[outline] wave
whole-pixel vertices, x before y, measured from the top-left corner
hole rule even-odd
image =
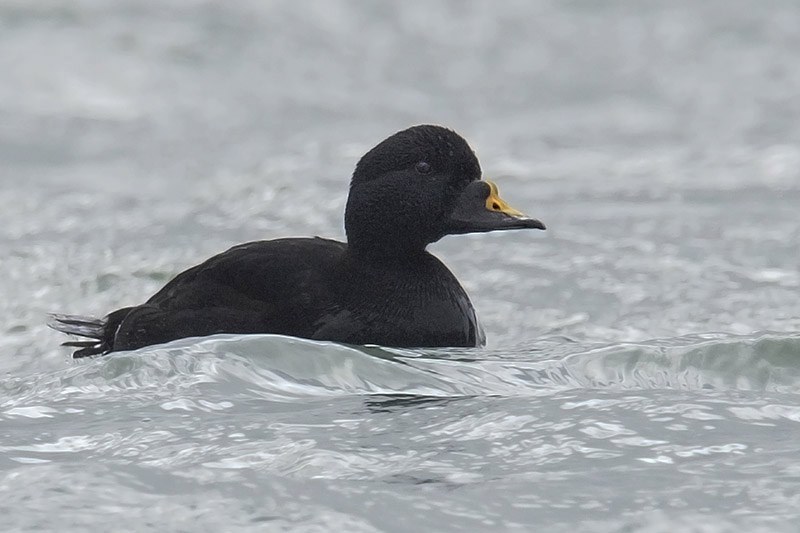
[[[32,417],[47,416],[51,405],[95,400],[151,403],[162,399],[164,408],[213,410],[225,407],[225,401],[254,399],[287,402],[297,399],[320,399],[348,395],[379,395],[428,398],[450,398],[470,396],[530,396],[577,388],[624,390],[650,389],[770,391],[800,394],[800,334],[763,333],[751,336],[708,334],[633,343],[590,345],[561,338],[545,338],[511,351],[468,349],[404,350],[375,347],[357,347],[271,335],[234,336],[226,335],[177,341],[166,345],[76,362],[63,370],[8,380],[2,384],[3,397],[0,406],[6,414]]]

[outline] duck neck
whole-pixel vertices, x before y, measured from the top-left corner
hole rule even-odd
[[[357,239],[348,238],[348,255],[359,260],[367,260],[371,262],[385,263],[412,262],[422,260],[429,255],[425,249],[426,243],[417,243],[399,239],[388,239],[384,236],[379,242],[371,241],[365,242],[361,242]]]
[[[375,216],[371,212],[359,213],[354,210],[347,210],[345,220],[345,227],[348,245],[351,255],[361,258],[371,258],[377,260],[401,260],[406,261],[427,255],[425,249],[429,243],[437,239],[432,239],[425,233],[425,224],[413,219],[404,219],[405,213],[393,217]]]

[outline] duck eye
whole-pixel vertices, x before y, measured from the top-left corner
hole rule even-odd
[[[415,171],[421,174],[426,174],[430,172],[431,168],[430,164],[424,161],[421,161],[415,164]]]

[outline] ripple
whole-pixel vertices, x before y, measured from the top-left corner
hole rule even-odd
[[[93,359],[60,371],[20,378],[4,384],[3,417],[51,417],[60,409],[84,410],[86,401],[150,403],[160,398],[162,410],[207,411],[229,410],[236,402],[259,399],[277,402],[347,396],[388,396],[430,398],[537,396],[570,389],[646,390],[650,389],[766,391],[800,393],[800,335],[764,334],[746,337],[710,335],[600,346],[555,343],[549,338],[523,351],[501,353],[477,350],[432,350],[418,351],[352,347],[270,335],[242,336],[225,335],[201,339],[185,339],[168,345]],[[715,416],[696,409],[682,416],[710,420]]]

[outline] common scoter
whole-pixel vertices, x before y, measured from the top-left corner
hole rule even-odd
[[[482,180],[479,162],[465,140],[455,132],[439,126],[420,125],[395,133],[366,153],[358,163],[352,176],[345,214],[346,243],[322,238],[287,238],[241,244],[177,275],[144,304],[117,310],[100,319],[54,314],[51,328],[88,339],[63,343],[78,348],[72,355],[76,358],[144,347],[178,339],[224,333],[247,334],[269,333],[352,344],[373,344],[396,347],[480,346],[486,342],[468,295],[448,268],[425,248],[447,235],[529,228],[546,229],[543,223],[520,213],[500,199],[495,184]]]

